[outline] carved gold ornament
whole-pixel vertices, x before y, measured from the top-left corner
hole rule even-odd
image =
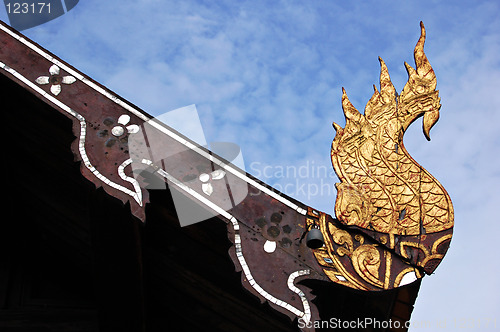
[[[346,229],[342,229],[331,222],[324,221],[321,229],[325,238],[325,247],[314,252],[323,266],[326,258],[332,263],[327,273],[334,282],[349,283],[350,287],[361,288],[371,287],[384,289],[398,286],[406,273],[414,271],[417,277],[422,277],[422,272],[431,273],[443,257],[451,239],[454,215],[451,199],[442,185],[410,156],[403,144],[403,136],[408,126],[419,117],[423,117],[423,132],[430,141],[429,131],[439,118],[440,100],[436,86],[436,76],[424,52],[425,28],[421,22],[421,34],[414,51],[416,69],[405,63],[409,77],[400,96],[396,93],[384,61],[379,58],[381,66],[380,81],[380,92],[376,87],[362,114],[352,105],[343,88],[342,105],[346,120],[345,128],[333,122],[336,133],[331,150],[332,164],[341,182],[336,185],[338,192],[335,207],[336,217]],[[390,261],[394,253],[407,262],[408,266],[402,266],[395,270]],[[351,271],[343,271],[336,262],[349,254]],[[358,241],[352,234],[352,230],[359,230]],[[367,237],[374,241],[370,244],[362,244]],[[359,276],[364,283],[355,282]]]

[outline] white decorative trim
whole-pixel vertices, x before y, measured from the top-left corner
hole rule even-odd
[[[295,274],[299,272],[305,274],[310,274],[309,270],[298,271],[293,273],[288,280],[288,286],[290,290],[299,295],[303,303],[304,308],[304,312],[298,309],[286,302],[278,299],[265,290],[255,281],[243,255],[243,250],[241,240],[239,233],[239,224],[235,217],[231,217],[230,221],[231,221],[235,235],[234,243],[237,257],[247,280],[252,287],[254,289],[267,300],[274,304],[283,308],[304,319],[304,321],[309,322],[311,314],[310,313],[310,307],[306,297],[302,291],[293,285],[293,280],[301,274],[295,276]],[[292,284],[290,284],[290,280],[292,280]]]
[[[8,72],[41,95],[78,120],[80,124],[79,150],[82,161],[89,171],[90,171],[100,180],[108,185],[133,197],[141,207],[142,205],[142,196],[140,193],[140,188],[138,188],[133,184],[136,191],[135,192],[110,180],[99,172],[92,164],[86,152],[85,146],[86,132],[86,121],[84,117],[51,95],[46,92],[38,86],[2,62],[0,62],[0,68]],[[136,192],[139,189],[139,194]]]
[[[289,289],[298,294],[301,299],[303,303],[304,310],[304,314],[302,317],[305,323],[309,323],[311,316],[310,306],[304,293],[298,288],[294,285],[294,281],[297,277],[310,274],[310,270],[300,270],[290,274],[290,275],[288,279],[288,285]]]
[[[301,214],[306,215],[307,211],[296,204],[292,202],[249,177],[244,173],[231,166],[226,164],[198,146],[193,143],[186,140],[176,133],[166,128],[164,124],[153,118],[150,118],[124,101],[85,77],[72,68],[66,65],[23,37],[11,31],[2,25],[0,25],[0,29],[31,49],[43,57],[64,70],[93,89],[127,110],[141,119],[147,122],[160,131],[174,139],[180,143],[193,150],[212,162],[263,192],[291,208]]]
[[[239,263],[247,280],[251,287],[267,300],[291,312],[305,321],[309,322],[311,315],[309,303],[304,293],[294,285],[295,278],[304,275],[310,274],[310,270],[302,270],[294,272],[289,276],[287,284],[289,289],[298,295],[302,300],[304,311],[298,309],[286,302],[278,299],[263,289],[254,279],[243,253],[241,238],[239,232],[240,228],[237,219],[225,210],[213,203],[205,197],[172,176],[164,170],[160,168],[157,169],[151,160],[143,159],[142,163],[155,168],[157,173],[183,190],[231,222],[234,232],[234,245]]]
[[[139,184],[135,178],[127,176],[124,172],[124,168],[131,164],[134,161],[131,159],[126,159],[118,168],[118,173],[121,178],[125,181],[130,182],[133,186],[135,190],[135,192],[134,193],[130,192],[129,195],[130,195],[137,201],[140,206],[142,206],[142,193],[141,188]]]
[[[228,220],[232,219],[232,215],[222,208],[212,202],[206,197],[196,191],[180,181],[168,173],[164,170],[160,168],[156,169],[157,174],[158,174],[177,186],[208,207]],[[151,160],[146,159],[142,159],[142,163],[149,166],[156,168],[154,164]]]

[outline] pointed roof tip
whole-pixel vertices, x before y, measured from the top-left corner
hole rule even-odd
[[[342,87],[342,93],[345,94],[346,94],[346,91],[344,87]]]

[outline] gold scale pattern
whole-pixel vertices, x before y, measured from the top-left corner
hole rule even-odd
[[[403,144],[403,135],[408,126],[419,117],[423,117],[423,130],[428,141],[431,127],[437,122],[441,105],[436,85],[436,76],[424,52],[424,45],[426,34],[423,23],[421,23],[421,34],[414,51],[416,70],[405,62],[409,77],[400,95],[396,91],[391,81],[387,67],[381,57],[380,92],[376,87],[362,114],[351,104],[343,88],[342,105],[346,120],[345,128],[335,123],[336,135],[332,143],[331,156],[333,166],[341,181],[336,185],[338,192],[335,207],[336,216],[342,224],[384,235],[379,238],[381,244],[392,251],[400,244],[402,257],[406,256],[405,246],[419,248],[427,254],[416,263],[420,268],[432,258],[440,259],[445,255],[436,253],[436,246],[450,239],[455,217],[450,197],[442,185],[410,156]],[[331,224],[326,223],[321,227],[326,243],[325,248],[316,250],[315,254],[322,266],[327,255],[334,263],[343,252],[331,248],[341,245],[353,254],[362,247],[363,261],[372,263],[361,266],[352,259],[354,270],[359,277],[377,288],[386,289],[398,286],[402,274],[390,280],[389,254],[379,250],[380,244],[375,244],[370,248],[360,243],[358,249],[346,244],[346,239],[353,243],[353,236],[348,236]],[[450,230],[426,247],[419,243],[430,234],[445,231]],[[380,261],[380,251],[387,257],[384,272],[379,274],[380,264],[371,264]],[[339,282],[338,278],[332,276],[332,270],[325,269],[332,281]],[[348,274],[336,271],[336,275],[349,280]],[[360,284],[349,282],[348,286],[360,288]],[[416,276],[421,277],[421,271],[415,270]],[[405,240],[409,235],[413,240]],[[414,270],[408,265],[407,270]],[[359,256],[359,252],[351,258]]]

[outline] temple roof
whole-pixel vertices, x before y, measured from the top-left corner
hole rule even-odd
[[[116,150],[100,152],[89,149],[83,152],[80,146],[83,123],[88,137],[95,146],[105,139],[99,133],[105,125],[104,120],[126,114],[133,125],[135,119],[150,119],[149,115],[2,23],[0,51],[0,86],[3,114],[7,118],[8,216],[2,233],[8,246],[0,282],[0,327],[27,331],[43,328],[47,331],[112,331],[121,330],[150,331],[163,330],[176,326],[179,330],[208,329],[224,331],[253,331],[257,330],[292,331],[299,330],[297,322],[284,311],[276,311],[276,303],[262,302],[256,297],[262,294],[241,285],[249,279],[233,255],[234,240],[228,239],[228,217],[218,214],[202,222],[182,227],[172,194],[181,190],[169,183],[170,190],[134,190],[134,186],[122,187],[116,163],[106,166],[104,162],[123,153],[118,139],[113,145]],[[409,319],[420,285],[419,281],[391,290],[376,292],[359,291],[324,280],[299,280],[296,284],[310,289],[321,320],[351,321],[368,318],[380,321],[405,321]],[[249,178],[272,195],[269,203],[262,198],[264,206],[275,207],[282,204],[301,214],[305,206],[265,185],[248,174]],[[200,203],[187,199],[185,204],[194,210]],[[81,120],[77,115],[85,115],[86,121]]]

